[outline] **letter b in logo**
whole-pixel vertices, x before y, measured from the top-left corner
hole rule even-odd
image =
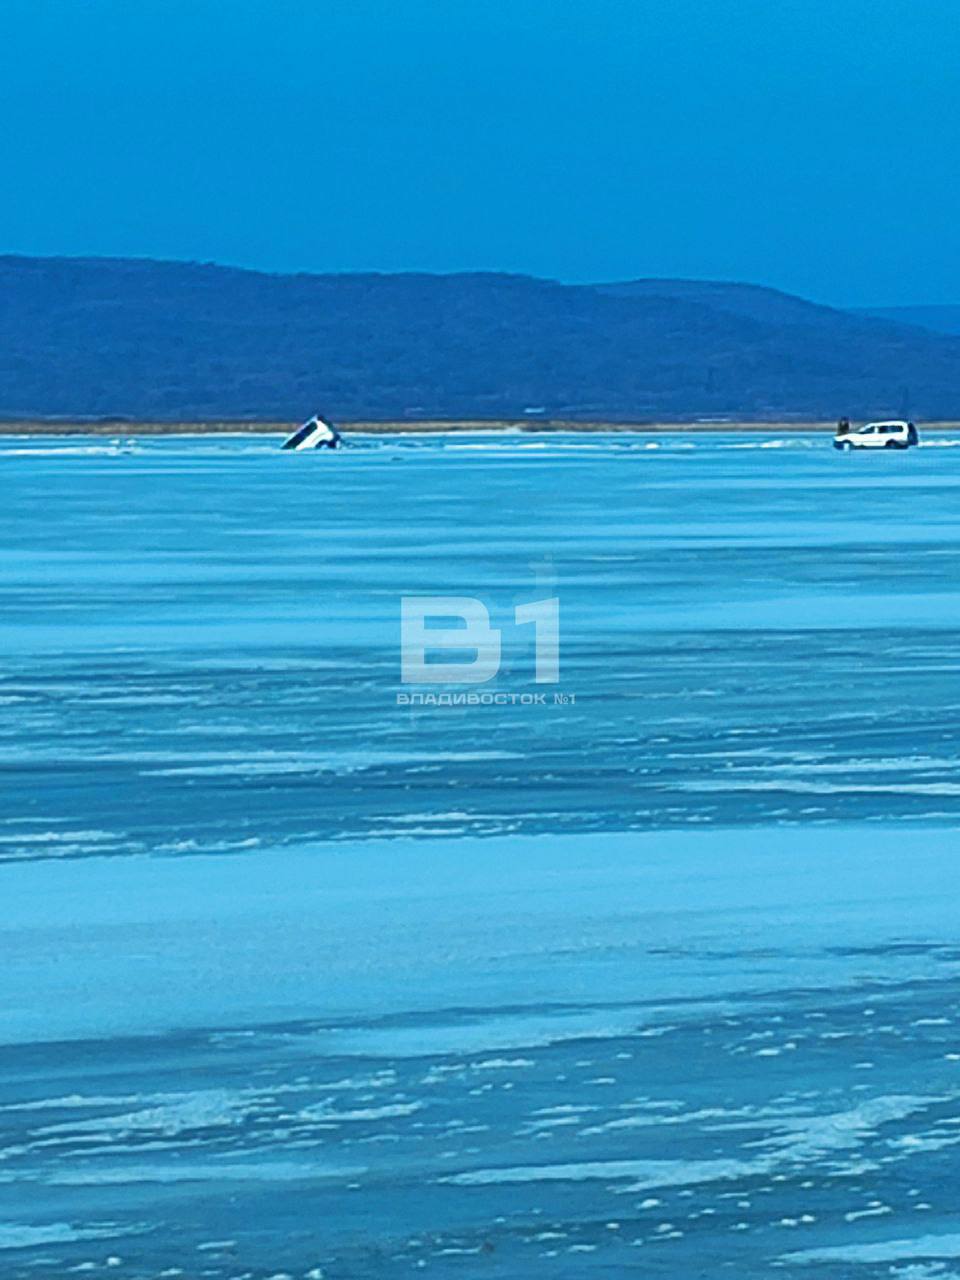
[[[490,627],[489,613],[482,602],[472,597],[437,596],[433,597],[401,597],[401,678],[404,683],[481,683],[493,678],[499,670],[501,647],[500,631]],[[430,648],[473,652],[473,661],[426,663],[426,652]],[[457,618],[463,621],[463,627],[426,628],[426,618],[443,620]]]

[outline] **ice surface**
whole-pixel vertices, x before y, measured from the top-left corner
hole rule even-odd
[[[855,1275],[871,1280],[950,1280],[960,1136],[960,947],[956,890],[960,791],[958,601],[960,452],[940,446],[891,457],[844,458],[815,436],[478,435],[365,440],[334,457],[283,455],[269,438],[0,442],[0,940],[0,1240],[3,1280],[107,1272],[120,1278],[318,1276],[379,1280],[405,1275],[517,1277]],[[400,594],[481,595],[504,634],[503,691],[533,689],[531,635],[511,628],[513,605],[555,593],[561,601],[561,690],[576,700],[544,708],[398,708]]]

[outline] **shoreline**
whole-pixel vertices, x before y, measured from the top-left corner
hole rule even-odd
[[[551,432],[672,434],[770,432],[834,434],[834,421],[766,421],[744,420],[716,421],[630,422],[510,419],[480,420],[434,420],[352,421],[337,419],[337,425],[344,433],[397,434],[500,432],[546,433]],[[0,422],[0,436],[163,436],[170,435],[289,434],[297,426],[293,422],[209,420],[165,422],[161,421],[102,421],[22,419]],[[960,421],[938,421],[920,424],[922,432],[960,430]]]

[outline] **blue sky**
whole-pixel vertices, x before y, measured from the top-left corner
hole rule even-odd
[[[277,270],[512,270],[576,281],[662,275],[751,280],[838,304],[959,302],[960,28],[955,0],[3,0],[0,12],[1,171],[0,252],[186,257]]]

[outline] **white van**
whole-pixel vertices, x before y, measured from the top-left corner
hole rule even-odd
[[[837,433],[834,438],[834,447],[840,450],[858,448],[887,448],[906,449],[918,443],[917,429],[912,422],[894,420],[868,423],[861,427],[851,428],[846,431]]]

